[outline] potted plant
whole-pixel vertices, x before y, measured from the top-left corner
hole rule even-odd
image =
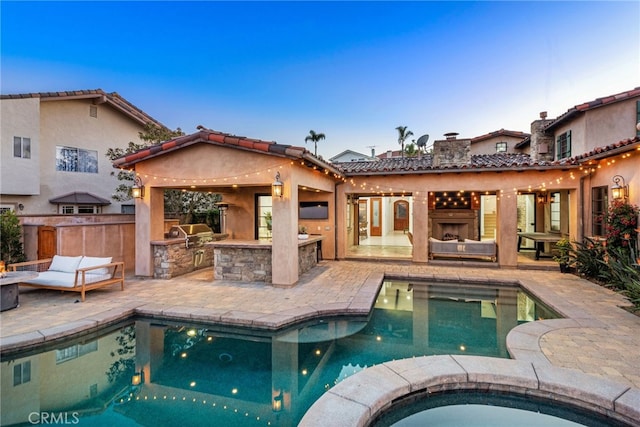
[[[308,235],[306,226],[299,226],[299,230],[298,237],[300,239],[308,239],[309,235]]]
[[[555,243],[555,254],[553,260],[559,263],[561,273],[568,273],[573,263],[573,246],[568,238],[564,238]]]

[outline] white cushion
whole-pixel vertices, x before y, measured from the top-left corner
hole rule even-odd
[[[70,288],[74,287],[75,273],[62,272],[58,271],[50,271],[40,272],[37,278],[25,281],[25,283],[48,286],[66,287]]]
[[[54,255],[53,259],[50,266],[48,270],[69,273],[75,273],[76,269],[77,269],[80,262],[83,257],[79,256],[75,257],[67,256]]]
[[[51,286],[67,288],[73,288],[74,286],[75,274],[56,271],[46,271],[40,273],[37,278],[26,281],[24,283],[47,286]],[[111,274],[95,274],[85,273],[85,284],[87,284],[109,279],[111,278]],[[78,285],[81,285],[82,275],[78,274]]]
[[[80,262],[78,268],[84,268],[91,267],[108,264],[112,262],[112,257],[92,257],[84,256]],[[101,275],[108,274],[109,272],[108,268],[100,268],[102,269],[91,270],[86,273],[89,274],[97,274]]]

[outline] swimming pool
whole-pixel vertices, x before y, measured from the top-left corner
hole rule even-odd
[[[506,334],[518,324],[542,318],[554,318],[555,314],[515,287],[468,286],[385,281],[369,318],[334,318],[319,320],[276,332],[223,328],[215,325],[177,324],[157,319],[139,319],[100,334],[89,335],[35,352],[18,353],[2,359],[2,424],[61,421],[95,425],[194,425],[207,424],[243,426],[296,425],[306,411],[326,390],[360,370],[390,360],[437,354],[461,354],[508,357],[505,345]]]

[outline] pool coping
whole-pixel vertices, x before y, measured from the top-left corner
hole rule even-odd
[[[539,397],[551,402],[560,402],[601,414],[632,426],[640,425],[640,390],[618,382],[600,378],[574,370],[512,359],[459,355],[442,355],[438,356],[425,356],[383,363],[364,370],[342,381],[322,395],[305,414],[298,426],[303,427],[337,426],[366,427],[385,411],[391,409],[396,402],[410,395],[428,398],[429,393],[468,390],[491,392],[505,392],[518,395]]]

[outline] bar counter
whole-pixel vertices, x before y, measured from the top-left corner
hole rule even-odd
[[[204,244],[213,248],[214,255],[214,279],[219,280],[257,282],[272,283],[272,242],[268,240],[242,240],[228,239]],[[310,235],[308,239],[298,239],[298,270],[301,275],[315,266],[320,258],[321,242],[325,237]]]

